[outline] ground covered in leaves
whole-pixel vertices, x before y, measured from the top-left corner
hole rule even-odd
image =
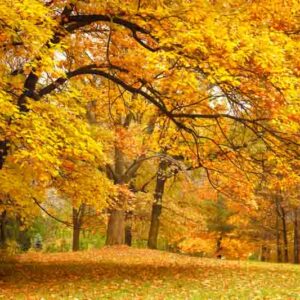
[[[220,260],[191,257],[163,252],[143,249],[133,249],[125,247],[112,247],[94,251],[71,253],[59,253],[55,254],[33,253],[24,254],[17,257],[15,262],[0,263],[0,299],[300,299],[300,266],[285,264],[278,264]]]

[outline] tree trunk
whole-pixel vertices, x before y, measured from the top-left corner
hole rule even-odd
[[[6,243],[6,237],[7,239],[6,230],[6,212],[5,210],[1,213],[0,218],[0,248],[4,247]]]
[[[4,210],[0,215],[0,248],[1,248],[5,247],[7,238],[6,231],[6,210]],[[2,169],[7,155],[8,153],[8,145],[7,141],[0,141],[0,170]],[[0,201],[0,206],[2,201],[1,199]]]
[[[281,204],[281,197],[279,197],[278,194],[275,198],[276,208],[277,213],[281,220],[282,224],[282,230],[283,248],[283,262],[288,262],[288,242],[287,231],[286,218],[286,214],[284,209],[282,205]]]
[[[277,262],[279,262],[277,263],[282,262],[282,255],[280,239],[280,231],[279,218],[277,214],[276,217],[276,246]]]
[[[73,208],[73,234],[72,247],[72,251],[79,251],[80,245],[79,247],[80,236],[79,211],[75,208]]]
[[[262,245],[261,248],[261,261],[264,262],[268,260],[268,247],[266,245]]]
[[[223,234],[224,233],[220,232],[216,242],[216,252],[215,254],[217,258],[222,258],[222,252],[221,254],[222,246]]]
[[[161,214],[162,206],[162,205],[157,203],[153,203],[152,207],[151,220],[150,228],[149,232],[148,243],[148,247],[152,249],[157,249],[157,242],[159,230],[160,221],[159,219]]]
[[[77,227],[73,227],[73,236],[72,251],[79,251],[80,245],[79,247],[80,243],[79,245],[80,237],[80,229]]]
[[[113,209],[110,214],[109,219],[107,230],[106,246],[107,245],[120,245],[124,244],[125,240],[125,214],[123,210],[119,210]]]
[[[132,233],[131,229],[132,229],[130,225],[126,225],[125,228],[125,244],[129,246],[133,245],[132,244]]]
[[[8,153],[8,145],[7,141],[0,141],[0,168],[1,170],[4,164],[5,160],[5,159]]]
[[[299,264],[299,239],[298,216],[298,208],[294,209],[294,262],[295,264]]]
[[[123,208],[123,204],[121,199],[116,199],[117,201],[115,204],[116,206],[110,210],[110,212],[107,229],[106,238],[106,245],[121,245],[125,243],[125,211],[121,208]],[[114,169],[114,184],[125,184],[123,176],[125,168],[124,157],[122,150],[115,146]]]
[[[156,186],[154,196],[154,202],[152,206],[151,221],[149,233],[148,238],[148,247],[152,249],[157,249],[157,242],[159,230],[160,222],[160,217],[162,209],[162,202],[164,190],[165,183],[167,179],[166,174],[165,174],[168,166],[168,162],[165,160],[161,160],[159,166],[157,175]]]
[[[133,245],[132,244],[132,214],[134,214],[130,211],[128,212],[126,212],[125,223],[125,244],[129,246]]]
[[[288,242],[287,231],[286,220],[286,216],[285,211],[283,207],[281,207],[282,215],[282,232],[283,236],[284,256],[284,262],[288,262]]]

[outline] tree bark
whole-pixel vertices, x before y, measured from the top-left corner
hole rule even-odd
[[[125,214],[123,210],[119,210],[113,209],[111,212],[109,219],[107,230],[106,246],[107,245],[120,245],[124,244],[125,240]]]
[[[76,227],[73,227],[73,236],[72,251],[79,251],[80,247],[80,228]]]
[[[277,260],[278,264],[280,262],[282,262],[282,255],[280,239],[280,231],[279,218],[277,213],[276,218],[276,248]]]
[[[119,199],[117,199],[116,206],[118,208],[112,208],[109,217],[106,235],[106,245],[120,245],[125,243],[125,211],[122,209],[123,205],[122,201]],[[114,184],[124,184],[123,177],[125,170],[124,154],[123,154],[122,150],[115,146],[114,169]]]
[[[79,211],[75,208],[73,208],[73,234],[72,247],[72,251],[79,251],[80,245],[80,232],[79,215]]]
[[[222,246],[223,234],[224,233],[220,232],[216,242],[216,251],[215,256],[216,254],[217,258],[221,258],[222,256],[222,252],[221,254]]]
[[[7,237],[6,232],[6,212],[5,210],[1,213],[0,218],[0,248],[5,246]]]
[[[268,251],[269,253],[268,248],[266,245],[262,245],[261,248],[261,261],[264,262],[268,260]]]
[[[285,211],[283,207],[281,207],[282,215],[282,229],[283,239],[284,253],[284,262],[288,263],[287,262],[289,261],[288,256],[288,240],[287,233],[286,216]]]
[[[80,205],[79,209],[73,208],[73,236],[72,249],[73,251],[77,251],[80,250],[80,234],[83,222],[83,218],[85,214],[86,204],[84,204],[84,203]]]
[[[288,262],[288,241],[287,232],[286,215],[284,207],[281,204],[281,197],[277,195],[275,198],[276,209],[278,216],[281,220],[282,224],[282,231],[283,249],[283,262]]]
[[[161,204],[153,203],[152,207],[151,220],[150,228],[149,232],[148,243],[148,247],[152,249],[157,249],[157,244],[159,229],[160,224],[160,220],[159,219],[161,214],[162,206]]]
[[[132,229],[130,225],[126,225],[125,228],[125,244],[129,246],[133,245],[132,244]]]
[[[299,235],[298,212],[298,208],[294,209],[294,262],[295,264],[299,264]]]
[[[125,244],[129,246],[133,245],[132,244],[132,214],[134,214],[130,211],[128,212],[126,212],[125,223]]]
[[[162,202],[165,184],[165,183],[167,179],[166,174],[165,175],[168,166],[168,162],[164,160],[161,160],[159,165],[156,182],[156,186],[154,196],[154,202],[152,206],[151,219],[150,228],[148,238],[148,247],[152,249],[157,249],[157,243],[160,224],[160,217],[162,209]]]
[[[0,168],[1,170],[4,164],[5,160],[5,159],[8,153],[8,146],[7,141],[0,141]]]

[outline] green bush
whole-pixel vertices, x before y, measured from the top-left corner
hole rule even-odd
[[[93,232],[85,231],[86,232],[82,232],[80,236],[80,250],[97,249],[98,249],[104,246],[106,237],[101,234],[102,233],[96,232],[97,233]]]

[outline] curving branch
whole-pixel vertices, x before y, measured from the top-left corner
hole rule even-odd
[[[196,114],[190,113],[192,114],[184,113],[174,113],[171,115],[175,118],[181,118],[200,119],[214,119],[227,118],[244,123],[243,122],[253,123],[257,124],[257,122],[270,120],[269,118],[249,119],[244,118],[228,114]]]
[[[110,15],[93,14],[89,15],[74,15],[68,16],[68,21],[65,23],[69,23],[65,27],[66,30],[70,32],[75,30],[81,27],[92,24],[92,23],[101,21],[104,22],[111,22],[116,24],[121,25],[129,29],[133,32],[139,32],[145,34],[150,34],[150,31],[130,21],[123,19],[118,16]]]
[[[198,135],[194,129],[184,124],[181,120],[184,119],[212,119],[217,120],[222,118],[229,119],[242,124],[253,132],[258,137],[263,140],[264,144],[266,142],[263,136],[263,132],[267,132],[282,142],[298,145],[296,142],[281,136],[279,132],[275,132],[263,124],[264,121],[269,121],[269,118],[261,118],[251,119],[229,114],[213,114],[181,113],[175,113],[174,110],[168,110],[161,98],[159,94],[157,94],[155,90],[153,91],[146,86],[147,82],[140,80],[134,83],[130,84],[126,82],[114,74],[108,73],[107,71],[99,68],[110,68],[106,65],[101,66],[94,64],[89,64],[91,65],[84,66],[73,71],[68,72],[65,77],[61,77],[52,83],[42,89],[38,92],[32,92],[31,89],[26,92],[27,97],[37,100],[45,95],[50,93],[65,83],[70,79],[77,76],[86,75],[98,75],[116,84],[132,94],[140,95],[154,105],[180,129],[181,129],[192,135],[196,140],[203,137]],[[120,67],[112,65],[111,68],[124,73],[129,73],[129,71]],[[135,87],[137,83],[141,83],[139,87]]]
[[[140,87],[137,88],[127,83],[118,77],[102,70],[91,67],[91,64],[77,69],[73,71],[68,72],[65,77],[59,77],[56,81],[45,87],[41,89],[38,93],[38,97],[40,98],[56,89],[60,86],[64,84],[67,80],[77,76],[84,75],[98,75],[103,77],[111,81],[125,89],[133,94],[138,94],[142,96],[150,102],[160,109],[160,111],[174,121],[179,127],[183,128],[183,125],[174,119],[172,115],[162,103],[156,99],[156,98]]]
[[[49,212],[49,211],[44,208],[34,196],[33,198],[32,198],[36,205],[50,217],[55,220],[67,226],[72,227],[73,227],[73,224],[67,221],[62,220],[58,218],[50,213]]]
[[[132,94],[136,94],[140,95],[153,104],[167,117],[179,128],[191,134],[195,135],[195,130],[188,127],[178,120],[186,118],[189,119],[211,119],[228,118],[241,123],[245,125],[249,124],[256,125],[262,127],[259,121],[267,121],[267,118],[251,119],[244,118],[228,114],[200,114],[176,113],[169,111],[162,101],[154,95],[143,85],[139,87],[135,87],[127,83],[115,75],[109,73],[105,71],[100,69],[94,64],[84,66],[73,71],[68,72],[65,77],[59,77],[56,81],[41,89],[37,94],[34,99],[43,97],[45,95],[50,93],[62,85],[70,79],[77,76],[86,75],[97,75],[107,79],[111,81],[120,86]],[[114,66],[117,70],[128,73],[126,69],[121,68]],[[255,134],[259,135],[259,131]]]

